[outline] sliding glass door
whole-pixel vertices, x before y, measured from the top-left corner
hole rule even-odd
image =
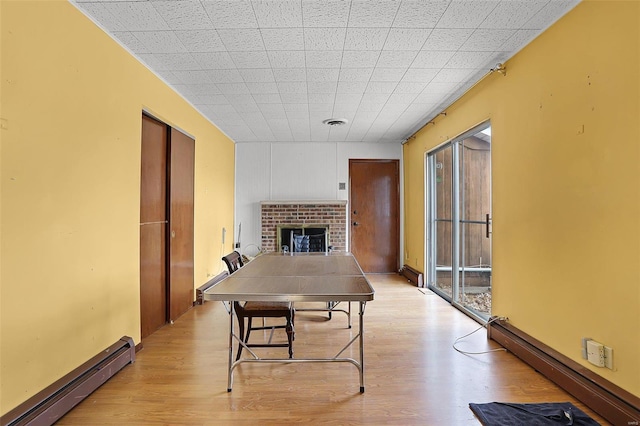
[[[490,124],[486,123],[464,134],[427,155],[426,163],[427,235],[427,278],[429,287],[455,305],[480,319],[486,320],[491,312],[491,238],[490,229],[491,211]]]

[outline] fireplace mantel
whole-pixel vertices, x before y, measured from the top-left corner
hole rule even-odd
[[[329,230],[329,241],[335,250],[346,251],[347,219],[347,200],[281,200],[277,201],[261,201],[262,251],[267,252],[279,251],[279,244],[277,237],[278,226],[287,225],[294,227],[304,227],[310,225],[320,225],[327,226]]]

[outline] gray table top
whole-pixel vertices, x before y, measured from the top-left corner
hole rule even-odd
[[[265,254],[257,257],[236,272],[204,292],[204,300],[233,301],[357,301],[363,302],[373,300],[374,290],[365,276],[353,255],[341,251],[328,254],[320,253]]]

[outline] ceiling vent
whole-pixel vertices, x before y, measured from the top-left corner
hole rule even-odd
[[[324,120],[323,123],[328,125],[331,126],[338,126],[342,125],[347,124],[348,120],[344,119],[336,118],[332,118],[330,119]]]

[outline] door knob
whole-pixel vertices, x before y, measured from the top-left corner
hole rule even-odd
[[[175,232],[173,229],[171,232],[171,238],[175,238]]]
[[[357,226],[360,224],[357,222],[353,222],[353,226]]]

